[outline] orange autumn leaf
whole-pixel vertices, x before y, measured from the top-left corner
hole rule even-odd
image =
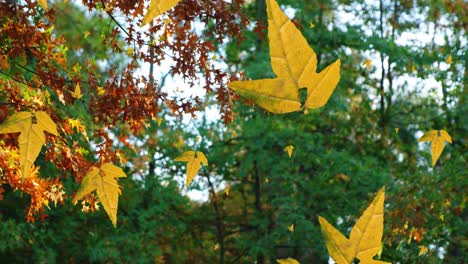
[[[321,107],[326,104],[339,81],[340,77],[340,59],[337,60],[319,73],[316,72],[317,68],[317,57],[313,49],[308,45],[307,41],[301,33],[296,27],[282,11],[275,0],[267,0],[268,28],[268,33],[271,63],[272,68],[277,77],[273,79],[250,80],[246,81],[237,81],[229,83],[228,86],[239,94],[254,102],[266,110],[275,113],[286,113],[298,111],[304,108],[313,109]],[[301,105],[299,94],[299,89],[307,87],[307,97],[303,107]]]

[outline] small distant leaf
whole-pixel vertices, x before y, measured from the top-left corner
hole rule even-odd
[[[151,0],[150,4],[142,22],[142,26],[146,25],[158,16],[164,13],[176,5],[178,5],[176,4],[182,0]]]
[[[292,225],[288,226],[288,230],[291,232],[294,232],[294,224],[290,224]]]
[[[439,218],[442,222],[445,221],[445,218],[443,214],[441,214],[440,213]]]
[[[269,183],[269,179],[267,178],[266,177],[264,181],[266,182],[264,183]]]
[[[187,162],[187,173],[186,186],[188,187],[201,168],[202,165],[208,166],[208,161],[206,157],[202,152],[198,151],[197,152],[193,151],[186,151],[179,157],[174,160],[174,161],[179,162]]]
[[[430,141],[431,143],[432,166],[434,166],[439,158],[445,146],[445,141],[446,141],[451,144],[452,142],[451,136],[444,130],[431,130],[423,135],[418,141],[419,142],[423,142]]]
[[[395,128],[395,131],[398,135],[399,129],[399,128]]]
[[[275,260],[278,262],[276,263],[283,264],[300,264],[296,259],[292,258],[288,258],[286,259],[279,259]]]
[[[94,167],[87,173],[80,186],[73,200],[74,204],[85,196],[93,191],[96,191],[97,195],[109,217],[115,228],[116,227],[117,221],[118,200],[120,192],[120,188],[116,178],[126,177],[126,175],[122,169],[110,163],[105,163],[99,168]]]
[[[224,190],[225,195],[228,196],[230,195],[231,187],[230,183],[229,185],[228,183]]]
[[[70,91],[70,95],[71,94],[73,98],[78,99],[79,99],[84,95],[81,93],[81,89],[79,84],[78,83],[75,87],[75,90],[74,91]]]
[[[329,253],[333,260],[338,264],[352,264],[355,258],[359,259],[362,264],[379,264],[390,263],[388,262],[374,260],[373,257],[378,254],[382,247],[381,242],[383,234],[384,206],[383,207],[385,194],[384,188],[382,188],[369,206],[364,212],[351,230],[350,239],[346,238],[342,233],[335,228],[325,219],[319,216],[319,220],[323,236]]]
[[[371,69],[372,64],[372,60],[368,59],[364,61],[363,64],[363,66],[364,64],[369,72]]]
[[[418,254],[418,256],[420,256],[426,254],[428,252],[428,248],[426,246],[422,245],[418,246],[418,247],[420,250]]]
[[[452,55],[450,55],[445,59],[447,60],[445,60],[447,64],[452,64],[453,60],[452,62]]]
[[[313,29],[315,26],[311,21],[309,24],[309,28]]]
[[[294,148],[294,146],[290,145],[289,145],[285,147],[284,150],[285,151],[287,152],[289,157],[291,158]]]

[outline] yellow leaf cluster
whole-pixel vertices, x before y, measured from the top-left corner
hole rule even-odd
[[[198,151],[197,152],[193,151],[186,151],[179,157],[174,160],[174,161],[179,162],[187,162],[187,171],[186,186],[188,187],[193,179],[194,179],[201,167],[203,165],[207,166],[208,165],[208,161],[206,157],[202,152]]]
[[[430,141],[431,143],[432,166],[436,165],[435,164],[439,158],[445,146],[445,141],[446,141],[451,144],[452,143],[451,136],[444,130],[431,130],[423,135],[418,141],[419,142],[423,142]]]
[[[45,143],[45,132],[58,136],[56,125],[47,113],[42,111],[39,111],[34,113],[28,112],[18,112],[9,117],[0,127],[0,134],[15,133],[21,133],[18,140],[20,152],[20,170],[23,178],[27,177],[33,167],[34,163],[40,152],[42,147]]]
[[[278,78],[232,82],[227,85],[239,94],[254,102],[266,110],[275,113],[286,113],[298,111],[304,107],[310,109],[318,108],[325,105],[335,88],[340,78],[340,61],[339,59],[319,73],[316,72],[317,68],[317,57],[315,53],[301,33],[281,10],[276,1],[272,0],[266,0],[267,5],[268,23],[268,30],[271,64],[273,71]],[[299,94],[299,89],[307,87],[307,97],[303,107],[301,105]]]
[[[328,251],[333,260],[338,264],[348,264],[353,263],[354,259],[358,258],[362,264],[384,264],[389,262],[374,260],[373,257],[378,254],[381,249],[381,241],[383,234],[384,206],[384,201],[385,193],[384,188],[382,188],[351,230],[350,239],[346,238],[343,234],[334,227],[325,219],[319,216],[319,220],[323,236],[325,240]]]
[[[75,204],[86,195],[96,190],[97,195],[115,228],[117,222],[117,218],[118,200],[120,192],[120,189],[116,178],[126,177],[126,175],[122,169],[110,163],[105,163],[99,168],[93,167],[85,176],[72,202]]]

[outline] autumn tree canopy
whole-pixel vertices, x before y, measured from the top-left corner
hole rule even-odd
[[[466,3],[462,1],[405,1],[231,0],[69,1],[24,0],[0,2],[0,234],[0,260],[7,262],[124,262],[189,263],[359,263],[462,263],[466,257],[466,124],[466,91]]]

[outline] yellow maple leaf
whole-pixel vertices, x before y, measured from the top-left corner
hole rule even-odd
[[[164,13],[176,5],[181,0],[151,0],[150,4],[146,13],[142,21],[142,26],[146,25],[158,16]]]
[[[206,157],[202,152],[198,151],[197,152],[193,151],[186,151],[179,157],[174,160],[174,161],[179,162],[187,162],[187,166],[186,175],[187,173],[186,186],[188,187],[201,168],[202,164],[206,166],[208,165],[208,161]]]
[[[35,161],[39,154],[42,147],[45,143],[45,132],[58,136],[58,133],[56,129],[56,125],[47,113],[40,111],[34,113],[28,112],[18,112],[9,117],[4,123],[0,125],[0,134],[15,133],[21,133],[18,140],[20,152],[20,170],[22,174],[22,178],[28,177]],[[34,118],[35,124],[33,121]]]
[[[422,142],[431,141],[431,151],[432,161],[432,165],[433,167],[439,158],[445,146],[445,142],[443,141],[446,141],[451,144],[452,143],[451,136],[444,130],[431,130],[423,135],[418,141],[418,142]]]
[[[362,264],[384,264],[389,262],[374,260],[373,258],[381,249],[381,240],[383,235],[384,205],[385,192],[383,187],[369,206],[364,212],[351,230],[350,239],[346,238],[342,233],[335,228],[325,219],[319,216],[319,220],[323,236],[329,253],[333,260],[338,264],[348,264],[353,263],[354,259],[358,258]]]
[[[79,99],[84,95],[81,93],[81,89],[79,84],[78,84],[75,86],[75,90],[74,91],[70,91],[70,95],[71,94],[73,98]]]
[[[418,246],[418,247],[420,250],[418,254],[418,256],[420,256],[426,254],[428,252],[428,248],[426,246],[422,245]]]
[[[445,60],[447,64],[452,64],[453,60],[452,62],[452,55],[450,55],[445,59],[447,60]]]
[[[300,264],[296,259],[292,258],[288,258],[286,259],[276,259],[277,263],[282,264]]]
[[[369,72],[371,69],[372,64],[372,60],[368,59],[364,61],[363,64],[363,66],[364,64]]]
[[[115,228],[116,227],[117,221],[118,197],[119,199],[120,189],[116,178],[126,177],[125,172],[120,168],[110,163],[104,163],[100,168],[94,167],[86,174],[72,202],[75,204],[86,195],[94,191],[96,191],[98,197],[110,219]]]
[[[317,58],[315,53],[301,33],[281,10],[276,1],[272,0],[267,0],[268,28],[268,33],[271,63],[272,68],[277,77],[273,79],[250,80],[246,81],[237,81],[229,83],[228,86],[239,94],[254,102],[261,107],[268,111],[275,113],[287,113],[301,110],[303,107],[312,109],[321,107],[325,105],[335,88],[340,78],[340,61],[339,59],[319,73],[316,72],[317,68]],[[302,108],[299,95],[300,88],[307,88],[307,98]]]
[[[46,11],[48,9],[47,0],[37,0],[37,1]]]
[[[290,224],[292,225],[288,226],[288,230],[291,232],[294,232],[294,224]]]
[[[284,150],[285,151],[287,152],[289,157],[291,158],[294,148],[294,146],[290,145],[289,145],[285,147]]]

